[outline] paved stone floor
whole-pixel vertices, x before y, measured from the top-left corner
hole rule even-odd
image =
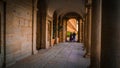
[[[20,61],[19,61],[15,64],[10,67],[7,68],[86,68],[88,67],[90,63],[90,59],[88,58],[83,58],[84,53],[85,53],[82,48],[82,44],[78,43],[61,43],[59,44],[58,44],[55,46],[49,49],[46,49],[40,50],[38,54],[31,56],[28,57]]]

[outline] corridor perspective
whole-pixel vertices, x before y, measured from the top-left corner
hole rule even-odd
[[[0,0],[0,68],[120,68],[120,1],[118,0]]]

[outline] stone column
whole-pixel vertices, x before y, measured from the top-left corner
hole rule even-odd
[[[82,28],[83,24],[82,19],[80,19],[80,43],[82,43]]]
[[[92,33],[91,46],[91,61],[90,68],[100,68],[100,55],[101,51],[100,53],[101,49],[101,0],[96,0],[92,2]]]
[[[80,42],[80,19],[77,19],[78,23],[78,42]]]
[[[82,43],[84,43],[84,35],[85,31],[84,33],[85,28],[84,27],[85,23],[83,19],[82,28]]]
[[[87,48],[87,42],[88,36],[87,38],[88,29],[87,31],[88,27],[87,25],[88,25],[87,21],[88,23],[88,19],[87,15],[88,17],[87,11],[88,13],[88,9],[86,7],[86,13],[84,25],[84,50],[88,49]]]
[[[102,0],[102,27],[101,42],[101,68],[120,68],[120,1],[118,0],[113,0],[115,1],[111,0]]]
[[[79,19],[78,22],[78,42],[80,42],[81,44],[82,40],[82,19]]]
[[[87,31],[88,29],[87,38],[88,36],[87,43],[86,52],[85,57],[90,57],[91,47],[91,24],[92,26],[91,22],[91,18],[92,20],[91,15],[92,13],[91,2],[92,4],[91,0],[88,0],[88,6],[87,4],[88,10],[88,14],[87,18],[88,16],[88,21],[87,22],[88,26],[86,27],[88,27]]]
[[[36,49],[37,44],[36,43],[36,37],[37,27],[36,29],[37,25],[36,21],[37,23],[37,17],[36,19],[37,15],[37,1],[32,2],[34,3],[33,6],[33,17],[32,15],[33,19],[33,29],[32,27],[33,31],[33,45],[32,49],[33,47],[32,51],[33,50],[32,54],[36,54],[38,51]]]
[[[63,21],[63,42],[65,42],[66,38],[66,31],[65,33],[66,29],[66,23],[67,23],[65,19]]]

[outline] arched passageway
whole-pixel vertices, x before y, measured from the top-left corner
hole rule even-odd
[[[50,16],[47,10],[48,10],[48,4],[46,0],[32,0],[28,1],[26,0],[16,1],[16,0],[12,2],[7,0],[6,11],[6,21],[4,25],[5,27],[6,25],[5,38],[6,36],[4,43],[5,41],[6,50],[4,59],[5,59],[4,61],[6,65],[7,66],[11,65],[24,58],[34,54],[38,52],[39,52],[40,49],[43,49],[50,48],[52,45],[53,47],[52,40],[55,39],[55,42],[53,42],[57,45],[59,43],[66,42],[67,20],[71,18],[74,18],[78,20],[79,24],[78,33],[78,38],[80,43],[82,39],[82,33],[80,32],[81,28],[82,16],[80,16],[80,14],[81,12],[77,11],[78,9],[74,11],[72,11],[73,8],[66,11],[67,10],[63,10],[66,12],[62,12],[58,10],[57,10],[53,12],[53,16]],[[80,12],[78,13],[76,12]],[[14,7],[16,8],[13,8]]]
[[[67,50],[72,53],[73,51],[72,59],[77,60],[73,57],[79,56],[83,56],[78,54],[84,51],[80,51],[78,50],[81,44],[79,44],[77,48],[76,46],[76,42],[75,44],[71,43],[70,48],[65,48],[69,45],[65,45],[66,47],[64,47],[66,41],[67,35],[66,37],[67,31],[67,21],[72,18],[75,18],[78,22],[79,27],[78,28],[78,42],[82,42],[85,48],[86,53],[84,56],[85,58],[90,58],[91,60],[90,67],[93,68],[120,68],[119,61],[120,63],[119,56],[120,45],[119,40],[120,40],[119,33],[120,26],[119,25],[119,1],[117,0],[112,1],[108,0],[65,0],[67,1],[61,0],[56,0],[58,1],[52,0],[4,0],[4,2],[7,4],[3,6],[3,1],[1,1],[0,2],[0,52],[0,68],[1,68],[1,66],[9,66],[16,63],[18,61],[31,55],[35,56],[36,58],[37,56],[40,61],[42,67],[42,59],[39,59],[39,57],[41,57],[42,52],[39,52],[43,49],[47,50],[51,49],[52,46],[53,48],[53,52],[48,52],[46,51],[44,55],[43,54],[44,61],[47,60],[52,57],[52,58],[56,56],[64,57],[69,54],[63,54],[67,52]],[[25,63],[30,61],[33,58],[29,58]],[[59,48],[59,43],[64,43],[64,44],[62,44]],[[40,62],[35,60],[37,60],[37,59],[33,60],[33,62]],[[54,56],[50,54],[55,54],[53,53],[58,53]],[[62,49],[60,47],[63,45]],[[48,64],[48,65],[52,62],[49,62]],[[65,51],[63,50],[66,49]]]
[[[66,41],[71,42],[77,42],[78,40],[78,21],[76,19],[72,18],[70,18],[67,22],[67,30],[66,34],[67,38]]]
[[[83,39],[83,29],[84,31],[82,18],[78,13],[74,12],[69,12],[65,14],[64,13],[62,20],[62,30],[63,36],[60,36],[64,38],[62,38],[64,42],[67,41],[67,28],[68,30],[70,26],[70,30],[71,29],[74,29],[68,32],[74,31],[73,32],[77,31],[76,32],[75,34],[79,35],[77,36],[78,40],[77,41],[82,43]],[[68,21],[71,19],[76,19],[74,20],[77,22],[67,23],[71,21]],[[66,26],[69,25],[68,27]],[[75,24],[76,23],[76,26]],[[70,25],[70,24],[71,24],[72,25]],[[77,26],[78,26],[78,27],[77,28]],[[72,27],[73,27],[74,28],[72,28]]]

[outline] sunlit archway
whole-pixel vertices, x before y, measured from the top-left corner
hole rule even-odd
[[[66,32],[67,36],[67,41],[75,42],[78,41],[78,21],[74,18],[70,18],[69,20],[68,18],[67,25],[67,34]]]

